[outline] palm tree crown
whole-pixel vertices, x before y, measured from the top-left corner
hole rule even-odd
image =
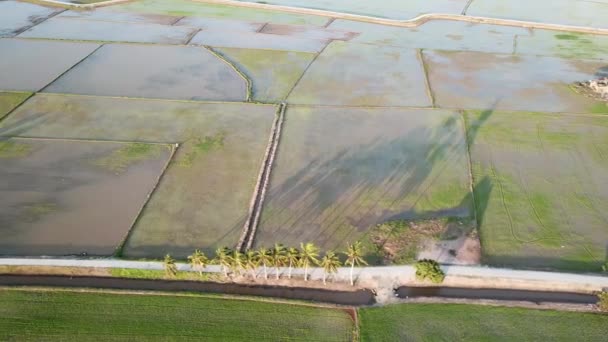
[[[271,251],[272,261],[272,263],[275,267],[275,271],[276,279],[279,279],[279,267],[281,267],[285,265],[286,261],[286,251],[285,247],[281,244],[277,243]]]
[[[201,250],[196,249],[192,255],[188,256],[188,259],[191,265],[192,269],[198,269],[199,271],[199,275],[203,276],[202,275],[202,270],[208,265],[209,261],[205,254],[200,251]]]
[[[359,266],[360,265],[367,265],[367,262],[363,259],[363,255],[362,248],[360,241],[356,241],[353,245],[349,244],[347,248],[346,254],[347,258],[346,260],[346,264],[351,266],[350,273],[350,279],[351,285],[354,285],[353,276],[353,270],[355,265]]]
[[[166,276],[175,276],[177,273],[177,267],[175,263],[175,261],[171,256],[170,254],[166,254],[164,258],[164,264],[165,272]]]
[[[294,265],[298,265],[300,262],[300,251],[296,248],[290,247],[286,252],[286,259],[288,263],[289,267],[289,271],[288,278],[292,279],[291,278],[291,276],[292,270]]]
[[[221,247],[223,248],[218,248],[216,251],[216,256],[215,260],[222,268],[224,272],[224,276],[228,277],[228,270],[231,264],[230,256],[231,252],[229,248],[227,247]]]
[[[324,270],[323,282],[325,285],[326,281],[326,275],[329,274],[337,273],[338,267],[340,267],[341,263],[337,255],[332,251],[328,251],[323,257],[321,260],[320,265]]]
[[[257,252],[258,259],[259,261],[263,266],[265,279],[267,279],[267,266],[272,265],[272,263],[273,259],[270,251],[266,248],[262,247]]]
[[[305,267],[305,273],[304,280],[307,281],[307,277],[308,269],[309,265],[313,265],[318,263],[319,249],[313,243],[309,242],[305,244],[301,244],[300,257],[301,264]]]
[[[255,280],[257,278],[255,272],[256,268],[258,267],[260,263],[257,253],[253,250],[248,250],[245,255],[245,268],[251,271],[252,275],[252,276]]]

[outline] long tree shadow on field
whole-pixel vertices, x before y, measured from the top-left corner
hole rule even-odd
[[[447,185],[440,182],[441,177],[451,172],[468,172],[464,170],[450,170],[450,163],[459,158],[466,158],[466,143],[461,123],[457,116],[450,116],[437,128],[422,126],[396,138],[378,137],[369,144],[344,148],[336,152],[329,158],[312,160],[293,175],[270,189],[265,207],[270,208],[263,217],[257,240],[262,242],[275,241],[293,245],[305,241],[314,241],[324,248],[336,248],[348,240],[353,240],[359,237],[372,226],[392,218],[411,219],[449,217],[467,217],[471,216],[472,198],[468,192],[458,201],[459,183],[451,188],[439,189]],[[489,118],[493,111],[489,110],[482,113],[475,123],[475,130],[470,132],[469,139],[474,139],[480,126]],[[490,191],[489,178],[480,183],[486,191]],[[436,206],[433,195],[440,197]],[[417,210],[416,207],[431,208],[427,210]]]

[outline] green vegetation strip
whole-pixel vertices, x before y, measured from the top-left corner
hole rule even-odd
[[[75,292],[41,292],[10,290],[0,290],[0,340],[39,341],[61,340],[66,341],[100,340],[107,341],[120,340],[137,341],[164,340],[231,341],[235,340],[328,341],[351,341],[354,327],[351,319],[345,311],[334,309],[273,303],[214,298]]]
[[[110,270],[111,276],[120,278],[139,279],[163,279],[182,280],[205,281],[212,281],[217,282],[222,280],[221,275],[216,273],[204,273],[200,274],[196,272],[177,272],[172,276],[168,278],[166,271],[160,270],[129,269],[123,268],[114,268]]]
[[[404,304],[378,308],[366,308],[359,310],[359,316],[362,341],[521,341],[596,341],[605,340],[608,324],[608,316],[599,314],[533,310],[529,309],[451,304]]]

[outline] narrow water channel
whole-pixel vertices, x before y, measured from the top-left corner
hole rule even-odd
[[[400,298],[433,297],[471,299],[500,300],[511,301],[548,302],[557,303],[580,304],[595,304],[598,300],[595,295],[564,292],[535,291],[523,290],[497,289],[477,289],[449,287],[404,287],[397,288],[395,292]]]
[[[230,283],[223,284],[208,282],[161,280],[133,279],[102,277],[82,277],[48,276],[6,275],[0,275],[0,285],[19,286],[79,287],[134,290],[167,291],[183,291],[209,293],[217,293],[252,296],[257,296],[312,301],[355,306],[375,304],[375,300],[372,292],[368,290],[344,291],[335,291],[331,290],[259,285],[246,285]]]

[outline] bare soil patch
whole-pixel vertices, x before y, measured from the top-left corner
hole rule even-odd
[[[604,101],[608,102],[608,77],[604,77],[598,79],[581,82],[577,82],[573,84],[573,88],[578,92],[584,95],[597,100]]]
[[[367,257],[371,263],[388,265],[410,263],[423,258],[433,258],[441,263],[460,264],[478,264],[480,259],[480,247],[478,238],[472,221],[468,219],[459,219],[445,218],[443,219],[417,220],[408,221],[404,220],[391,221],[380,224],[371,230],[364,239],[365,246],[368,253]]]

